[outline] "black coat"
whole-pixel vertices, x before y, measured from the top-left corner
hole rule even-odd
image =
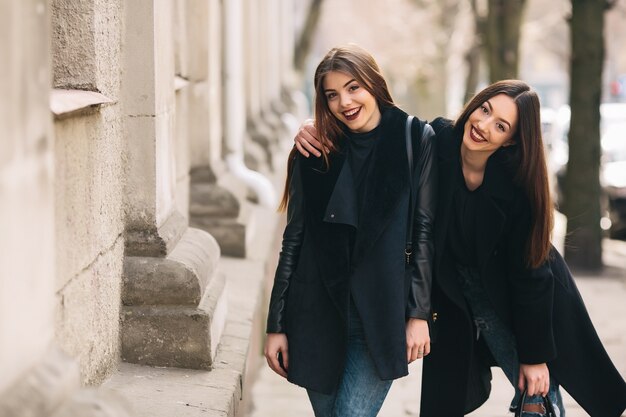
[[[329,168],[325,167],[321,158],[296,157],[290,188],[288,220],[270,302],[267,333],[286,333],[289,346],[289,381],[316,391],[328,393],[335,389],[343,372],[347,346],[349,301],[351,295],[363,323],[367,344],[380,378],[388,380],[407,375],[405,321],[407,317],[427,318],[430,314],[430,296],[434,242],[431,233],[434,217],[436,167],[434,163],[433,130],[422,122],[414,120],[412,132],[414,156],[415,212],[414,242],[417,246],[409,268],[404,256],[409,208],[409,174],[405,137],[406,113],[396,108],[386,108],[382,113],[379,138],[374,146],[365,180],[364,206],[359,208],[350,168],[342,151],[331,155]]]
[[[551,374],[592,417],[618,417],[626,406],[626,385],[605,351],[593,326],[572,276],[560,254],[553,248],[549,260],[539,268],[530,270],[522,265],[524,243],[529,229],[529,206],[522,190],[513,183],[512,176],[505,163],[507,150],[501,149],[492,155],[488,162],[481,191],[484,195],[477,226],[478,263],[484,286],[497,313],[515,334],[521,363],[547,363]],[[489,367],[494,363],[482,341],[476,342],[473,324],[457,279],[455,267],[446,243],[448,225],[454,214],[451,205],[454,188],[460,178],[460,136],[455,134],[449,121],[438,119],[432,123],[437,135],[440,188],[436,228],[436,258],[432,302],[437,318],[433,331],[435,339],[430,355],[424,360],[421,417],[459,417],[479,407],[489,396],[491,375]]]

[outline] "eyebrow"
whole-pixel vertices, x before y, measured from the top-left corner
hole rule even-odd
[[[357,80],[353,78],[353,79],[350,80],[343,85],[343,87],[345,87],[349,85],[351,83],[356,81]],[[330,89],[325,89],[324,92],[334,91],[336,90]]]
[[[490,112],[493,112],[493,108],[489,100],[486,101],[486,102],[489,107]],[[500,118],[501,121],[505,123],[509,126],[509,129],[511,129],[511,125],[507,120]]]

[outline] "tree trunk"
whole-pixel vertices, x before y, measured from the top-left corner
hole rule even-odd
[[[306,59],[309,53],[313,36],[315,34],[321,12],[321,7],[323,0],[312,0],[310,4],[309,9],[304,26],[297,40],[294,58],[294,65],[296,72],[303,73],[305,69]]]
[[[518,77],[519,44],[523,11],[526,0],[488,0],[488,13],[485,28],[486,55],[488,64],[491,82]]]
[[[565,258],[572,267],[588,270],[598,270],[602,268],[602,232],[600,227],[601,209],[601,191],[599,177],[601,150],[600,141],[600,113],[599,109],[602,86],[602,74],[604,55],[604,13],[608,5],[606,0],[572,0],[572,14],[570,22],[572,44],[570,67],[570,100],[571,114],[569,136],[569,157],[564,187],[564,213],[568,219]]]
[[[463,98],[463,102],[467,102],[476,94],[479,82],[481,57],[481,54],[483,50],[485,33],[485,18],[480,13],[477,7],[476,0],[471,0],[470,5],[472,10],[474,31],[471,45],[465,55],[465,60],[467,65],[468,71],[465,82],[465,93]]]

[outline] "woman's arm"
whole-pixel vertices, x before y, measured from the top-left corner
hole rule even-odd
[[[304,201],[301,181],[299,157],[295,156],[289,187],[289,201],[287,209],[287,224],[283,234],[282,245],[270,300],[266,333],[285,333],[285,313],[288,289],[291,277],[297,263],[304,234],[304,224],[303,211]]]
[[[415,201],[413,231],[413,262],[411,282],[405,316],[427,320],[431,310],[431,293],[434,257],[434,237],[433,230],[435,218],[438,182],[435,143],[435,134],[431,126],[425,125],[423,133],[416,144],[417,154],[414,166]]]
[[[282,247],[276,272],[270,300],[266,331],[267,335],[264,354],[270,368],[283,377],[287,377],[288,363],[288,343],[286,333],[286,307],[288,290],[292,274],[297,264],[304,233],[304,226],[303,209],[304,203],[299,164],[299,157],[296,156],[292,170],[289,188],[289,201],[287,211],[287,223],[283,236]]]
[[[416,194],[415,201],[413,229],[412,233],[413,251],[411,273],[411,280],[405,313],[407,318],[406,330],[407,350],[407,359],[409,363],[430,354],[430,336],[427,321],[430,315],[431,305],[430,299],[431,293],[434,252],[433,229],[437,195],[437,170],[434,139],[436,134],[429,125],[425,125],[423,133],[415,144],[416,132],[413,133],[414,149],[417,149],[417,157],[414,163],[413,183]]]

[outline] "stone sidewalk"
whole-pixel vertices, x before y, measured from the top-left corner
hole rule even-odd
[[[608,266],[602,274],[598,276],[575,274],[577,283],[598,332],[610,356],[622,374],[626,377],[626,242],[605,241],[605,261]],[[252,389],[251,410],[249,417],[313,417],[313,413],[304,390],[287,382],[275,374],[263,362],[258,377]],[[410,365],[410,375],[394,382],[379,416],[384,417],[419,416],[421,361]],[[489,400],[480,408],[468,416],[478,417],[500,417],[513,414],[507,414],[507,408],[513,394],[513,389],[499,369],[493,368],[493,389]],[[583,417],[588,415],[564,392],[567,417]]]

